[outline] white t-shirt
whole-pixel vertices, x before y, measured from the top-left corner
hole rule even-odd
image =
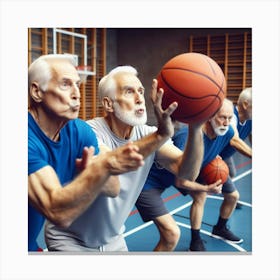
[[[137,170],[119,175],[121,190],[119,195],[114,198],[108,197],[104,195],[100,195],[84,213],[74,221],[72,225],[67,230],[59,228],[49,222],[46,223],[46,239],[50,238],[52,242],[66,239],[71,240],[76,243],[80,243],[82,246],[95,248],[109,243],[117,235],[122,234],[125,230],[124,224],[138,197],[142,189],[155,157],[155,153],[153,153],[145,159],[145,164]],[[157,128],[152,126],[144,125],[134,127],[130,139],[126,140],[118,137],[112,132],[103,118],[96,118],[87,122],[93,129],[97,136],[98,141],[100,145],[104,144],[110,148],[114,149],[125,144],[130,141],[136,141],[149,134],[153,133]],[[171,139],[167,141],[171,145]]]

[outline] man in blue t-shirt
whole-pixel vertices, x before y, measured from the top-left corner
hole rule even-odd
[[[144,164],[142,155],[138,153],[138,147],[130,143],[113,151],[106,150],[98,145],[96,136],[88,124],[78,118],[80,103],[80,78],[76,69],[73,57],[69,55],[44,55],[35,60],[30,66],[28,72],[29,103],[28,122],[28,251],[35,251],[39,249],[36,240],[46,218],[61,227],[67,227],[93,203],[99,194],[114,196],[118,195],[120,189],[118,175],[124,172],[135,170]]]
[[[190,251],[204,251],[206,250],[200,235],[200,230],[207,193],[218,193],[222,192],[224,199],[223,203],[220,209],[220,215],[217,224],[213,229],[213,235],[215,235],[235,243],[241,243],[243,240],[232,233],[226,226],[226,224],[232,213],[239,197],[239,193],[232,182],[222,186],[220,180],[213,184],[207,186],[200,177],[194,182],[179,179],[165,169],[161,168],[155,161],[151,169],[143,189],[136,203],[136,206],[142,218],[146,222],[152,219],[160,232],[160,239],[154,250],[157,251],[172,251],[176,246],[180,236],[180,230],[172,217],[168,212],[164,205],[161,195],[164,190],[172,185],[178,187],[181,192],[185,195],[190,194],[194,200],[190,210],[191,224],[191,238]],[[236,145],[240,142],[230,124],[231,119],[233,115],[233,105],[230,100],[225,99],[222,106],[218,112],[208,121],[203,125],[204,139],[204,156],[201,169],[216,157],[228,144],[233,145],[238,149],[242,150],[242,145]],[[178,148],[183,149],[188,137],[188,127],[181,124],[179,130],[177,130],[172,139]]]
[[[248,136],[251,144],[252,143],[251,139],[252,127],[252,88],[245,88],[240,94],[237,101],[237,104],[234,108],[234,115],[232,119],[231,125],[235,130],[241,140],[245,140]],[[237,150],[230,145],[227,145],[220,154],[220,155],[227,164],[229,168],[231,178],[235,177],[236,173],[236,169],[234,160],[233,156]],[[248,150],[245,154],[247,156],[252,157],[251,147],[244,142],[243,143],[244,149]],[[236,208],[240,209],[242,206],[238,201]]]

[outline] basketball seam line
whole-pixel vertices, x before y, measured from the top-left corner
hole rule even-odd
[[[215,96],[221,91],[222,91],[224,95],[225,94],[222,90],[222,85],[223,87],[224,81],[225,79],[223,78],[221,86],[216,83],[215,80],[214,80],[210,77],[209,76],[199,72],[188,69],[177,67],[165,67],[167,68],[163,68],[163,70],[172,70],[170,69],[175,70],[173,69],[178,70],[182,70],[190,72],[207,78],[215,84],[220,90],[218,93],[214,94],[211,94]],[[162,71],[161,72],[161,76],[163,76]],[[189,98],[192,99],[196,99],[196,98]],[[181,95],[180,93],[177,94]],[[166,81],[165,78],[164,80]],[[172,86],[171,88],[173,89]],[[198,99],[200,98],[197,98],[197,100]]]
[[[184,98],[194,100],[198,100],[203,98],[192,98],[185,96],[181,94],[171,86],[170,85],[163,76],[161,71],[161,73],[160,74],[162,79],[169,88],[171,88],[174,93]],[[207,107],[198,112],[194,114],[190,115],[187,116],[182,119],[187,120],[191,118],[193,118],[197,116],[206,111],[209,107],[210,106],[214,103],[215,99],[207,106]],[[213,96],[220,100],[221,102],[221,98],[217,95],[221,92],[221,88],[217,87],[219,88],[219,90],[217,94],[211,94],[207,96]],[[213,114],[214,116],[219,109],[217,109],[217,111]],[[207,75],[203,75],[206,76],[207,78]],[[173,68],[172,68],[170,69],[175,69]],[[192,71],[191,71],[189,72],[194,72]],[[195,71],[194,73],[196,73]]]

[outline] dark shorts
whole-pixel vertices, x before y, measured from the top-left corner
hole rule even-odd
[[[163,194],[164,189],[154,188],[151,189],[142,191],[139,196],[135,204],[138,210],[143,221],[146,222],[153,220],[158,217],[166,214],[169,212],[166,208],[163,200],[161,196],[162,192]],[[177,188],[183,195],[187,195],[189,193],[186,190]]]
[[[222,191],[222,193],[231,193],[235,191],[236,191],[236,187],[234,183],[230,177],[228,177],[227,181],[223,184]]]
[[[235,185],[229,175],[227,181],[223,184],[222,191],[222,193],[231,193],[235,191],[236,189]],[[201,184],[205,184],[201,178],[202,177],[198,177],[197,180],[197,182]]]

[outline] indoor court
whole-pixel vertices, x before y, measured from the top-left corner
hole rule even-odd
[[[209,195],[206,202],[201,231],[202,238],[205,242],[206,252],[200,252],[200,254],[209,253],[222,253],[226,252],[233,253],[252,253],[252,168],[252,162],[247,158],[237,153],[234,156],[237,170],[237,174],[234,181],[240,194],[240,199],[239,201],[242,205],[241,209],[235,209],[229,221],[230,229],[245,240],[240,244],[235,244],[225,241],[217,239],[211,236],[212,226],[216,223],[221,202],[221,196]],[[168,209],[179,226],[181,231],[181,237],[174,252],[188,253],[187,254],[198,252],[187,252],[189,246],[191,233],[190,232],[190,227],[189,210],[192,202],[190,196],[185,197],[173,187],[168,188],[170,189],[166,189],[162,196]],[[127,221],[125,234],[128,247],[131,252],[151,252],[157,243],[159,236],[157,229],[152,222],[143,223],[141,218],[136,208],[131,213]]]

